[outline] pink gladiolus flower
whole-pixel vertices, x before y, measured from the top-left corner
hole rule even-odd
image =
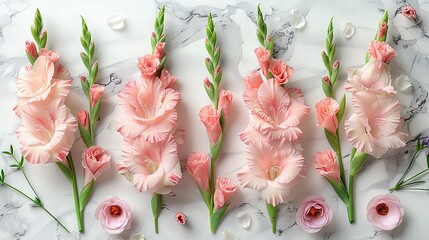
[[[339,106],[335,99],[331,98],[326,98],[316,103],[315,108],[316,109],[317,125],[326,129],[331,133],[336,136],[336,131],[338,127],[338,120],[336,116],[336,115],[339,110]]]
[[[132,138],[142,135],[146,141],[153,142],[157,142],[165,140],[177,126],[177,111],[174,109],[180,99],[180,93],[170,88],[164,88],[164,83],[155,77],[154,81],[138,84],[137,82],[133,81],[127,83],[124,88],[118,95],[119,101],[121,105],[123,113],[120,120],[117,131],[127,138]]]
[[[92,146],[86,149],[85,149],[82,155],[82,165],[84,169],[84,186],[85,186],[100,176],[102,173],[110,168],[111,155],[108,151],[98,146]]]
[[[205,125],[208,137],[209,137],[211,147],[212,146],[214,146],[217,142],[220,136],[222,131],[220,123],[220,113],[216,110],[214,109],[212,105],[208,105],[203,107],[202,107],[199,113],[199,118],[201,122]]]
[[[34,58],[37,58],[38,56],[37,48],[36,47],[34,42],[32,41],[26,41],[25,44],[25,50],[27,54]]]
[[[84,110],[81,110],[78,114],[78,120],[81,125],[84,129],[88,129],[89,125],[89,115],[88,111]]]
[[[153,79],[155,76],[158,69],[160,65],[160,61],[158,57],[151,55],[145,55],[145,56],[138,58],[138,65],[137,65],[141,72],[143,79]]]
[[[90,97],[91,107],[95,107],[96,103],[97,104],[99,100],[100,101],[104,94],[104,86],[102,86],[97,84],[93,84],[90,86],[89,93]]]
[[[367,153],[379,159],[388,149],[401,147],[405,146],[405,140],[406,134],[401,131],[402,121],[400,117],[401,113],[399,101],[393,96],[385,95],[385,96],[373,94],[369,92],[361,92],[353,94],[352,103],[355,112],[345,123],[345,127],[346,135],[351,144],[358,149],[358,151]]]
[[[387,33],[387,28],[388,30],[386,22],[382,22],[378,30],[378,32],[377,37],[380,38],[384,37]]]
[[[416,19],[417,17],[416,11],[412,6],[408,6],[402,9],[402,14],[406,17],[410,19]]]
[[[384,230],[392,230],[401,224],[404,215],[404,211],[401,203],[398,198],[391,194],[386,194],[382,195],[379,195],[375,197],[368,203],[367,208],[367,217],[368,221],[378,228]]]
[[[275,59],[274,59],[270,61],[268,71],[271,72],[277,84],[286,84],[294,72],[293,68],[287,65],[284,61]]]
[[[180,224],[184,225],[186,222],[187,218],[185,214],[181,212],[177,212],[175,216],[177,222]]]
[[[303,203],[299,208],[296,214],[296,221],[299,226],[305,231],[311,233],[315,233],[320,231],[324,226],[329,225],[332,219],[333,214],[331,208],[325,203],[325,199],[320,196],[310,196],[305,199]]]
[[[60,56],[58,52],[54,50],[50,50],[46,48],[41,48],[39,52],[39,56],[44,56],[48,58],[52,63],[56,63],[56,62],[60,57]]]
[[[125,145],[122,151],[122,161],[118,166],[119,172],[134,185],[139,192],[143,191],[147,191],[151,193],[166,194],[170,192],[172,186],[176,185],[181,178],[182,174],[180,166],[180,162],[177,153],[177,145],[173,136],[169,136],[165,141],[152,143],[145,140],[144,136],[140,136],[133,139],[125,138]]]
[[[120,234],[125,230],[130,228],[133,217],[131,210],[128,204],[124,201],[116,197],[110,197],[104,199],[100,202],[95,210],[95,218],[99,221],[101,226],[107,233],[112,234]]]
[[[220,92],[219,97],[219,110],[220,108],[223,112],[226,120],[227,119],[228,119],[233,98],[233,94],[230,90],[226,90],[222,89]]]
[[[159,59],[161,61],[162,57],[163,58],[165,54],[165,42],[158,42],[156,45],[155,49],[154,56],[155,57]]]
[[[205,153],[193,153],[188,157],[187,164],[187,170],[190,175],[191,175],[198,186],[201,190],[207,190],[209,187],[209,155]]]
[[[247,168],[241,171],[237,175],[238,179],[242,187],[254,189],[261,192],[262,197],[266,202],[275,206],[281,203],[283,203],[291,188],[304,179],[303,170],[304,172],[304,159],[302,155],[294,149],[281,144],[275,147],[268,142],[258,141],[253,141],[248,144],[246,148],[247,158]]]
[[[324,150],[316,153],[314,157],[313,163],[317,173],[321,176],[329,178],[337,182],[339,181],[340,177],[340,170],[338,165],[336,161],[336,155],[335,151],[331,150]]]
[[[254,50],[254,51],[257,57],[259,64],[264,75],[265,76],[267,76],[268,72],[268,68],[270,63],[270,60],[271,56],[270,51],[262,47],[259,47]]]
[[[369,46],[368,49],[368,54],[373,58],[385,63],[389,63],[396,55],[397,57],[397,53],[388,43],[384,42],[381,42],[374,40],[372,41],[371,41]]]
[[[27,104],[22,107],[21,112],[22,123],[16,132],[18,140],[21,146],[21,151],[25,159],[30,163],[35,164],[57,162],[61,162],[65,160],[74,141],[74,135],[77,128],[77,121],[70,113],[66,106],[62,103],[60,99],[58,99],[48,104],[43,103],[31,104]]]
[[[226,178],[218,177],[216,183],[216,189],[213,197],[214,201],[214,207],[217,211],[218,210],[224,206],[227,202],[231,195],[237,190],[237,186],[230,178]]]
[[[256,90],[258,89],[263,82],[263,81],[260,75],[257,71],[253,71],[251,74],[244,78],[244,80],[243,80],[247,91]]]
[[[163,83],[165,88],[167,88],[171,86],[177,79],[174,75],[173,75],[165,68],[161,71],[160,78],[160,79]]]

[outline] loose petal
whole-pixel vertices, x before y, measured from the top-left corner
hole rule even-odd
[[[145,238],[143,233],[136,233],[138,234],[133,234],[135,235],[131,236],[129,240],[144,240]]]
[[[251,223],[251,218],[249,214],[245,212],[241,212],[237,213],[237,220],[239,224],[241,227],[242,228],[247,230],[250,229]]]
[[[227,230],[224,230],[223,233],[223,240],[238,240],[238,238],[232,233]]]
[[[395,87],[399,92],[406,93],[411,93],[412,91],[412,85],[410,80],[408,76],[406,75],[401,75],[397,77],[395,81]]]
[[[122,15],[114,14],[116,15],[112,15],[107,18],[106,22],[109,27],[114,30],[120,30],[124,29],[125,25],[125,20],[123,16]]]
[[[301,29],[305,27],[306,23],[305,17],[302,15],[298,9],[292,9],[290,13],[291,15],[291,25],[296,29]]]
[[[351,22],[345,22],[342,26],[342,34],[345,39],[350,39],[355,33],[355,28]]]

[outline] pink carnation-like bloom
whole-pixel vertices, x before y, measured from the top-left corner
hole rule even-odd
[[[237,175],[238,179],[242,187],[254,189],[261,192],[262,197],[266,202],[275,206],[281,203],[283,203],[291,188],[304,179],[303,171],[305,171],[304,164],[304,159],[302,155],[293,148],[281,145],[275,147],[268,142],[258,141],[248,142],[246,149],[247,163],[247,168],[241,171]]]
[[[100,101],[104,94],[104,86],[102,86],[97,84],[93,84],[90,86],[89,93],[90,97],[91,107],[93,107]]]
[[[193,153],[188,157],[187,161],[187,165],[186,167],[188,172],[193,178],[196,183],[201,190],[207,190],[209,187],[209,165],[210,157],[208,154],[204,153]]]
[[[392,230],[401,224],[404,215],[404,211],[401,203],[398,198],[391,194],[386,194],[382,195],[379,195],[375,197],[368,203],[367,208],[367,217],[368,221],[378,228],[384,230]]]
[[[336,131],[338,127],[338,120],[336,115],[340,108],[339,107],[338,103],[332,98],[326,98],[316,103],[315,107],[316,111],[317,125],[326,129],[331,133],[336,136]]]
[[[406,6],[406,7],[402,9],[402,14],[406,17],[410,19],[416,19],[417,17],[416,10],[411,6]]]
[[[294,69],[286,64],[285,62],[281,60],[274,59],[270,61],[268,70],[273,76],[277,84],[286,84],[294,72]]]
[[[221,89],[219,96],[219,110],[220,108],[223,112],[226,120],[227,119],[228,119],[230,112],[231,104],[232,106],[233,95],[232,91],[228,90]]]
[[[270,63],[270,60],[271,56],[270,51],[262,47],[259,47],[254,50],[254,51],[256,55],[260,66],[263,74],[265,75],[263,76],[267,76],[268,72],[268,68]]]
[[[59,53],[57,51],[48,49],[46,48],[41,48],[39,52],[39,56],[44,56],[48,58],[52,63],[56,63],[56,62],[60,57]]]
[[[237,186],[230,178],[226,178],[218,177],[216,183],[216,189],[213,197],[214,201],[214,207],[217,211],[218,210],[224,206],[233,193],[237,190]]]
[[[81,110],[78,114],[78,120],[80,124],[84,129],[88,129],[89,127],[89,115],[88,111],[84,110]]]
[[[111,156],[109,152],[101,147],[97,146],[91,146],[83,151],[82,158],[82,165],[84,169],[84,186],[85,186],[97,178],[105,171],[109,169],[110,167]]]
[[[324,151],[317,152],[314,157],[313,162],[315,168],[317,173],[321,176],[323,176],[331,179],[337,182],[339,181],[340,177],[340,170],[338,165],[336,161],[336,155],[335,151],[331,150],[322,150]]]
[[[177,113],[175,108],[180,99],[180,93],[170,88],[164,88],[163,82],[156,78],[152,81],[141,84],[134,81],[128,82],[123,89],[118,95],[119,101],[122,108],[122,112],[117,131],[127,138],[132,138],[142,135],[146,141],[153,142],[157,142],[165,140],[172,132],[176,127]]]
[[[139,192],[146,191],[153,193],[164,194],[171,192],[171,187],[177,184],[181,178],[182,174],[180,166],[180,162],[177,153],[177,145],[174,137],[170,135],[167,139],[161,142],[152,143],[147,141],[141,136],[133,139],[125,138],[125,145],[122,151],[122,162],[118,166],[119,172],[134,185]]]
[[[116,197],[109,197],[102,200],[98,205],[95,210],[95,218],[99,221],[101,226],[107,233],[112,234],[120,234],[125,230],[130,228],[133,217],[131,210],[128,204],[124,201]]]
[[[160,59],[157,57],[153,55],[146,55],[142,57],[139,57],[138,60],[138,65],[137,65],[141,72],[143,79],[153,79],[156,75],[156,73],[160,65]]]
[[[389,63],[396,55],[397,57],[397,52],[387,43],[374,40],[372,40],[368,48],[368,54],[373,58],[385,63]]]
[[[247,90],[249,91],[253,89],[257,90],[263,82],[263,81],[260,75],[257,71],[253,71],[250,75],[246,76],[243,81]]]
[[[296,221],[299,226],[305,231],[311,233],[315,233],[320,231],[324,226],[329,225],[332,219],[333,214],[331,208],[325,203],[325,199],[320,196],[310,196],[305,198],[302,204],[297,211],[296,216]]]
[[[222,130],[220,123],[220,113],[211,105],[207,105],[203,107],[202,107],[199,113],[199,117],[200,121],[204,124],[210,141],[210,145],[213,146],[216,144],[221,134]]]
[[[19,142],[21,146],[21,151],[25,159],[30,163],[35,164],[56,162],[60,162],[64,161],[70,150],[75,139],[74,135],[77,128],[77,121],[63,103],[58,99],[47,104],[41,103],[24,105],[21,110],[21,114],[22,122],[16,133]]]
[[[176,220],[178,223],[183,225],[186,224],[187,217],[186,216],[183,212],[176,212],[175,219],[176,217]]]
[[[401,113],[400,104],[398,100],[393,96],[387,95],[376,95],[370,92],[360,92],[354,94],[352,98],[352,104],[355,111],[347,121],[345,121],[345,127],[346,135],[351,144],[361,152],[367,153],[379,159],[388,149],[397,148],[405,146],[405,139],[407,135],[401,131],[402,121],[400,117]]]

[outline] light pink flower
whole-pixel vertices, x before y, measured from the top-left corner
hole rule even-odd
[[[165,42],[158,42],[156,45],[154,53],[154,57],[158,58],[161,61],[165,54]]]
[[[118,95],[119,100],[122,110],[121,120],[119,122],[117,131],[127,138],[132,138],[142,135],[146,141],[153,142],[157,142],[165,140],[177,126],[177,113],[175,107],[180,99],[180,93],[170,88],[164,88],[163,82],[156,78],[153,81],[140,84],[134,81],[128,82],[123,89]]]
[[[284,61],[275,59],[274,59],[270,61],[268,70],[273,76],[277,84],[286,84],[294,72],[293,68],[287,65]]]
[[[244,81],[245,86],[247,91],[250,91],[254,89],[257,90],[259,87],[263,82],[263,81],[260,75],[257,71],[253,71],[250,75],[246,76],[243,81]]]
[[[38,55],[37,49],[34,42],[32,41],[26,41],[25,44],[25,49],[26,53],[35,59],[39,56]]]
[[[317,125],[326,129],[331,133],[336,136],[336,131],[338,127],[338,120],[336,115],[339,110],[339,106],[335,99],[331,98],[328,97],[316,103],[315,107],[316,111]]]
[[[102,86],[97,84],[93,84],[90,86],[89,93],[90,97],[91,107],[93,107],[100,101],[104,94],[104,86]]]
[[[143,79],[153,79],[156,75],[156,73],[160,65],[160,61],[158,57],[151,55],[145,55],[145,56],[138,58],[138,65],[137,65],[141,72]]]
[[[259,47],[254,50],[254,51],[257,57],[259,64],[264,75],[265,76],[267,76],[268,72],[268,68],[270,63],[270,60],[271,56],[270,51],[262,47]]]
[[[199,117],[200,121],[204,124],[210,141],[210,145],[213,146],[216,144],[220,136],[222,131],[220,123],[220,112],[215,109],[214,109],[212,105],[207,105],[203,107],[202,107],[199,113]]]
[[[225,90],[223,88],[220,92],[219,97],[219,110],[220,108],[223,112],[226,120],[227,119],[228,119],[233,98],[233,93],[229,90]]]
[[[74,135],[77,128],[77,121],[70,113],[66,106],[58,99],[47,104],[41,103],[31,104],[27,104],[22,107],[21,112],[22,123],[16,132],[18,140],[21,146],[21,151],[25,159],[29,162],[33,164],[60,162],[64,161],[70,150],[74,141]]]
[[[368,203],[367,208],[367,217],[368,221],[378,228],[384,230],[392,230],[401,224],[404,215],[404,211],[401,203],[398,198],[391,194],[386,194],[382,195],[379,195],[375,197]]]
[[[60,57],[59,53],[57,51],[48,49],[46,48],[41,48],[39,52],[39,56],[44,56],[48,58],[52,63],[56,63],[56,62]]]
[[[88,129],[89,125],[89,115],[88,111],[84,110],[81,110],[78,114],[78,120],[81,125],[84,129]]]
[[[92,146],[86,149],[85,149],[82,155],[82,165],[84,169],[84,186],[88,185],[92,180],[96,180],[102,173],[110,168],[111,155],[108,151],[98,146]]]
[[[186,222],[187,218],[185,214],[181,212],[176,212],[176,213],[175,217],[177,222],[180,224],[184,225]]]
[[[406,17],[410,19],[416,19],[417,17],[416,11],[412,6],[408,6],[402,9],[402,14]]]
[[[230,178],[226,178],[218,177],[216,183],[216,189],[213,197],[214,201],[214,207],[217,211],[218,210],[224,206],[227,202],[231,195],[237,190],[237,186]]]
[[[122,161],[118,166],[119,172],[127,178],[136,188],[138,192],[147,191],[151,193],[166,194],[171,191],[171,187],[176,185],[181,178],[182,174],[180,166],[180,162],[177,153],[177,145],[174,137],[170,135],[168,138],[161,142],[152,143],[145,140],[143,136],[140,136],[133,139],[125,138],[125,145],[122,151]]]
[[[372,41],[371,41],[369,46],[368,49],[368,54],[373,58],[385,63],[389,63],[396,55],[397,57],[397,52],[387,43],[374,40]]]
[[[268,204],[276,205],[283,203],[291,188],[304,179],[303,171],[305,171],[304,164],[304,159],[302,155],[294,149],[284,145],[272,146],[269,142],[257,141],[250,142],[246,147],[247,168],[241,171],[237,175],[238,179],[242,187],[254,189],[261,192],[262,197]]]
[[[161,72],[160,76],[160,80],[164,83],[164,87],[167,88],[171,86],[177,79],[174,75],[172,75],[165,67]]]
[[[345,127],[346,135],[351,144],[358,149],[358,151],[367,153],[379,159],[388,149],[401,147],[405,146],[405,141],[406,134],[401,131],[402,121],[400,117],[401,113],[400,104],[398,100],[393,96],[387,95],[376,95],[370,92],[361,92],[353,94],[352,103],[355,112],[345,123]]]
[[[133,217],[131,210],[128,203],[116,197],[109,197],[102,200],[98,205],[95,210],[95,218],[99,221],[101,226],[107,233],[112,234],[120,234],[125,230],[130,228]]]
[[[313,162],[315,168],[317,173],[321,176],[329,178],[337,182],[339,181],[340,177],[340,172],[339,167],[336,161],[336,155],[335,151],[331,150],[322,150],[324,151],[317,152],[314,157]]]
[[[209,187],[209,155],[205,153],[192,153],[192,154],[188,156],[187,162],[187,166],[186,167],[188,172],[193,178],[196,183],[201,190],[207,190]]]
[[[377,37],[380,38],[384,37],[387,33],[387,29],[388,29],[386,22],[382,22],[378,30]]]
[[[305,198],[302,204],[297,211],[296,216],[296,221],[299,226],[305,231],[311,233],[315,233],[320,231],[324,226],[329,225],[332,219],[333,214],[331,208],[325,203],[325,199],[320,196],[310,196]]]

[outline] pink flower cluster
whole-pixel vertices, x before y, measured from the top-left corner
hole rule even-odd
[[[17,104],[14,109],[15,113],[23,120],[17,131],[17,137],[21,147],[21,151],[25,159],[29,162],[34,164],[56,162],[63,162],[66,158],[75,139],[74,135],[77,128],[77,122],[64,103],[71,87],[71,80],[69,72],[59,62],[59,54],[55,51],[50,50],[43,48],[38,52],[34,43],[26,41],[26,50],[27,54],[36,60],[32,66],[27,66],[22,69],[16,81],[18,100]]]
[[[124,137],[125,145],[122,151],[122,161],[118,165],[119,172],[132,182],[138,191],[148,191],[152,193],[164,194],[171,191],[171,187],[177,184],[182,175],[177,151],[178,143],[182,143],[182,130],[177,129],[177,112],[175,108],[180,100],[180,93],[170,86],[178,79],[165,68],[161,70],[161,61],[165,54],[164,48],[165,43],[159,41],[153,55],[146,55],[138,59],[138,67],[141,73],[141,82],[130,81],[118,95],[122,111],[117,131]]]
[[[300,152],[301,148],[297,140],[302,132],[298,125],[309,112],[309,108],[304,103],[304,98],[300,89],[282,87],[293,74],[293,69],[280,60],[270,59],[270,52],[262,47],[255,50],[263,75],[273,77],[265,80],[255,71],[244,79],[246,89],[243,96],[245,104],[250,111],[250,118],[248,127],[240,134],[240,138],[247,146],[247,168],[238,174],[238,178],[242,186],[260,191],[264,200],[268,203],[274,205],[284,202],[291,188],[301,181],[304,177],[304,159]]]

